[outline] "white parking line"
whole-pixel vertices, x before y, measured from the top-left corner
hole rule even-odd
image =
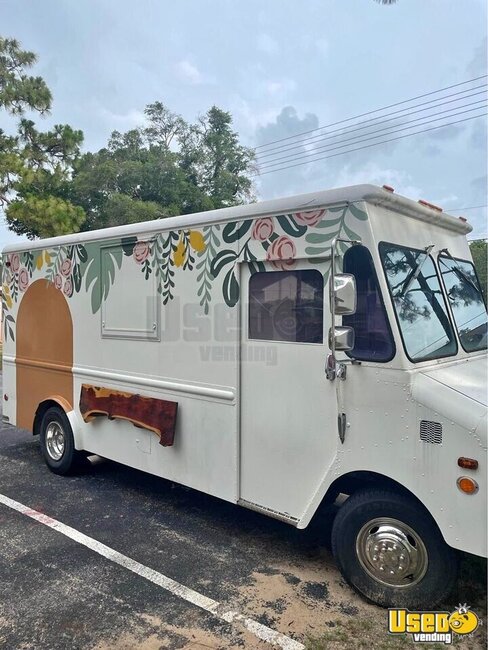
[[[259,639],[284,650],[304,650],[304,645],[244,615],[226,608],[220,603],[130,558],[65,524],[18,502],[0,493],[0,503],[49,527],[117,564],[133,572],[184,600],[229,623],[239,623]]]

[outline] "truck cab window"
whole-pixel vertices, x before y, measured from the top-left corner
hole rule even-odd
[[[343,316],[343,325],[352,327],[355,332],[355,347],[347,354],[353,358],[365,361],[385,362],[391,360],[395,353],[395,347],[385,308],[379,288],[376,274],[371,256],[367,248],[363,246],[352,246],[345,254],[343,267],[345,273],[349,273],[355,276],[357,291],[357,308],[354,315]]]
[[[379,246],[380,254],[404,345],[409,359],[415,362],[455,355],[457,351],[457,344],[438,276],[434,263],[429,253],[429,247],[423,250],[413,249],[383,242]]]
[[[323,343],[323,303],[324,287],[322,274],[316,270],[298,270],[294,271],[258,272],[251,276],[249,283],[249,339],[312,343]]]
[[[465,351],[470,352],[487,348],[488,319],[484,300],[474,266],[470,261],[456,259],[441,254],[438,258],[438,263],[461,343]]]

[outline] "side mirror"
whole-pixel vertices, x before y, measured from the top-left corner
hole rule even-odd
[[[329,348],[338,351],[347,351],[354,348],[355,340],[355,335],[353,327],[336,326],[330,328],[329,331],[328,340]]]
[[[357,301],[357,295],[355,277],[350,274],[336,274],[334,277],[334,284],[331,298],[334,302],[334,305],[330,305],[331,312],[338,316],[355,314]]]

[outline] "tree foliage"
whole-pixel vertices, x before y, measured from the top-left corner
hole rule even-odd
[[[26,72],[36,63],[36,54],[22,49],[17,40],[0,38],[0,107],[18,119],[15,133],[7,134],[0,129],[0,207],[4,210],[10,230],[30,238],[43,237],[161,218],[174,215],[223,207],[248,201],[253,198],[250,173],[253,169],[253,152],[239,143],[238,135],[232,130],[232,119],[230,114],[214,106],[194,124],[189,124],[158,100],[145,108],[145,123],[125,133],[113,132],[106,146],[97,152],[80,153],[84,134],[68,125],[57,125],[45,132],[38,130],[34,122],[26,117],[27,111],[44,115],[51,109],[52,99],[50,91],[42,78],[31,76]]]
[[[486,304],[488,295],[487,278],[488,252],[488,242],[485,240],[476,240],[471,242],[470,243],[470,250],[481,286],[484,298]]]
[[[17,41],[0,37],[0,107],[18,118],[16,133],[10,136],[0,129],[0,205],[5,211],[9,227],[15,232],[32,237],[57,235],[77,231],[86,218],[82,208],[73,204],[63,195],[70,181],[71,167],[78,155],[83,138],[82,132],[74,130],[68,125],[55,125],[52,130],[45,132],[38,131],[33,121],[24,117],[27,110],[43,114],[49,111],[52,99],[50,91],[42,78],[30,76],[26,72],[36,61],[36,55],[22,49]]]
[[[72,188],[75,199],[85,210],[87,218],[81,229],[91,229],[224,207],[248,201],[252,198],[252,185],[248,175],[253,165],[253,152],[239,144],[238,137],[231,127],[232,121],[230,114],[214,106],[194,124],[189,124],[158,101],[145,108],[146,124],[125,133],[113,132],[106,147],[95,153],[87,153],[79,159],[74,167]]]

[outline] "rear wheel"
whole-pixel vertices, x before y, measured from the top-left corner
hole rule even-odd
[[[55,473],[64,475],[79,469],[86,460],[86,455],[82,452],[75,449],[73,433],[68,419],[65,413],[60,408],[52,407],[47,410],[42,419],[40,429],[40,440],[42,453],[46,463],[51,470]]]
[[[332,546],[334,555],[344,577],[353,588],[369,600],[384,607],[431,608],[448,594],[452,588],[457,574],[457,553],[446,545],[431,515],[412,499],[396,493],[379,490],[365,490],[352,495],[339,510],[332,530]]]

